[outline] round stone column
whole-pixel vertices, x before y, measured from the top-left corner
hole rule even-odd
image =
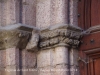
[[[69,60],[68,56],[69,58],[68,52],[68,48],[63,46],[58,46],[60,47],[56,47],[55,50],[55,61],[56,59],[55,64],[55,71],[56,69],[55,74],[56,75],[69,75]]]

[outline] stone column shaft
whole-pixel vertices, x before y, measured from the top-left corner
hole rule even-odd
[[[21,22],[20,21],[20,0],[8,0],[10,1],[6,0],[0,0],[0,26],[4,26],[13,24]]]
[[[79,53],[78,55],[78,50],[73,48],[72,47],[69,51],[69,57],[70,61],[69,59],[70,63],[69,66],[70,64],[70,75],[80,75],[79,72],[79,68],[78,59]]]
[[[36,24],[38,28],[46,28],[53,25],[60,24],[68,24],[68,8],[67,10],[68,6],[68,0],[37,0],[37,10],[36,17],[37,15],[36,20],[37,20]]]
[[[55,11],[57,15],[56,16],[56,23],[54,24],[68,24],[68,18],[69,20],[68,15],[68,0],[56,0],[56,10]]]
[[[68,56],[69,58],[68,52],[68,48],[63,46],[59,47],[57,47],[55,48],[56,56],[55,54],[56,59],[55,70],[56,68],[55,75],[69,75],[69,60]],[[59,70],[60,70],[60,71],[59,72]]]
[[[22,0],[22,5],[21,3],[22,7],[22,11],[21,9],[22,15],[21,19],[22,17],[22,23],[25,24],[29,25],[36,26],[36,3],[37,5],[36,1],[38,0]]]

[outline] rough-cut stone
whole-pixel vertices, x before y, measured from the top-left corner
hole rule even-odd
[[[36,24],[38,28],[39,26],[40,30],[42,28],[46,28],[52,25],[61,24],[66,24],[64,23],[68,24],[68,10],[66,9],[68,6],[68,0],[37,0],[37,13],[36,14],[37,18],[36,16],[37,22]]]
[[[56,2],[56,13],[57,11],[56,20],[56,24],[68,24],[68,9],[65,8],[68,8],[68,0],[56,0],[57,4]]]
[[[64,47],[56,47],[55,50],[55,56],[56,64],[55,62],[56,65],[59,64],[57,65],[62,64],[68,64],[69,63],[68,60],[68,48]]]
[[[19,6],[19,1],[21,0],[8,0],[10,1],[4,0],[1,1],[3,2],[0,2],[0,25],[6,25],[16,23],[20,21],[22,23],[31,25],[36,24],[36,26],[41,30],[39,33],[37,28],[23,25],[21,23],[21,27],[19,24],[10,27],[10,25],[7,27],[1,27],[0,30],[0,70],[0,75],[18,75],[22,74],[23,75],[69,75],[69,72],[70,72],[70,75],[79,75],[79,72],[77,72],[76,72],[72,70],[76,69],[79,71],[78,66],[77,58],[78,58],[77,50],[70,48],[78,47],[80,41],[79,40],[79,39],[81,35],[81,29],[78,27],[73,26],[78,24],[77,19],[77,4],[78,0],[68,0],[22,0]],[[6,74],[5,74],[4,70],[6,66],[6,70],[9,69],[15,70],[19,68],[20,65],[20,69],[36,69],[38,70],[38,74],[37,71],[21,71],[20,74],[18,73],[20,72],[6,72]],[[20,19],[19,16],[19,8],[21,4],[22,8],[22,11],[20,11]],[[23,49],[26,48],[26,50],[19,51],[21,50],[19,49]],[[31,52],[33,51],[39,51],[37,52]],[[51,69],[54,69],[54,71],[51,71]],[[69,71],[69,69],[70,68],[72,71]],[[2,49],[7,49],[3,51]],[[5,1],[8,1],[6,2],[8,3],[4,2]],[[18,10],[17,12],[14,11]],[[43,69],[42,70],[42,71],[39,70]],[[33,11],[32,9],[33,7]],[[69,22],[69,26],[68,24]]]

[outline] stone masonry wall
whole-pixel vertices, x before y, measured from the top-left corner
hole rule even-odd
[[[78,52],[77,48],[66,46],[68,45],[59,45],[57,46],[44,49],[43,49],[39,47],[35,49],[31,49],[31,51],[27,50],[26,48],[22,49],[16,46],[11,46],[11,48],[8,48],[0,50],[0,75],[80,75],[79,72],[79,68],[77,58],[78,60]],[[56,29],[56,25],[57,26],[61,26],[65,24],[71,25],[77,27],[78,23],[77,14],[78,0],[8,0],[0,0],[0,26],[4,27],[5,26],[14,24],[19,23],[25,24],[29,26],[34,27],[34,26],[41,31],[45,29],[49,29],[51,26],[55,26],[54,28]],[[20,71],[8,71],[10,70],[22,70]],[[21,42],[25,41],[25,37]],[[41,35],[42,33],[38,34]],[[34,32],[34,29],[33,30]],[[34,51],[35,50],[37,51]],[[68,71],[65,71],[66,70]]]

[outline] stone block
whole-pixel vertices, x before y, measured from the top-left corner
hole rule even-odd
[[[32,52],[28,52],[27,50],[23,50],[22,53],[22,66],[25,67],[32,67],[36,66],[36,62],[37,64],[36,59],[36,53]]]
[[[25,74],[28,75],[38,75],[38,70],[34,68],[29,68],[29,71]]]
[[[6,57],[6,51],[4,50],[0,50],[0,67],[5,67],[6,65],[6,59],[5,61]]]
[[[56,9],[57,7],[56,12],[56,24],[67,24],[68,23],[68,19],[67,14],[68,16],[68,10],[65,9],[68,8],[68,0],[56,0]]]
[[[56,65],[55,69],[56,69],[55,75],[69,75],[69,66],[67,65],[61,64],[63,65]]]
[[[6,72],[4,67],[0,67],[0,75],[6,75]]]
[[[6,75],[20,75],[20,71],[18,66],[6,66],[5,72],[6,70]]]
[[[58,48],[46,50],[40,50],[42,51],[38,52],[37,57],[37,66],[40,67],[50,66],[54,66],[58,64],[68,64],[68,49],[64,47],[58,47]]]
[[[78,8],[78,0],[71,0],[70,3],[70,16],[69,14],[70,20],[70,24],[73,25],[78,25],[78,20],[77,16],[78,12],[77,13],[78,9],[77,6]]]
[[[44,50],[40,51],[37,55],[37,66],[40,67],[51,66],[55,66],[56,64],[56,58],[57,60],[56,55],[55,49],[51,48],[53,49]]]
[[[78,67],[78,58],[79,54],[78,56],[78,50],[74,49],[70,49],[72,50],[69,50],[70,58],[70,65],[77,65]]]
[[[23,67],[22,67],[21,71],[22,75],[38,75],[38,70],[35,68]]]
[[[56,59],[55,63],[56,62],[55,64],[68,64],[68,48],[64,47],[59,47],[55,48],[55,61]]]
[[[19,65],[19,49],[13,48],[9,48],[7,49],[6,50],[6,57],[5,61],[6,59],[6,64],[7,66],[14,65]]]
[[[50,66],[51,64],[51,50],[43,50],[39,52],[38,51],[37,58],[37,67],[39,67]]]
[[[51,71],[52,67],[51,66],[47,66],[47,67],[38,68],[38,75],[50,75],[54,72]],[[53,75],[54,75],[54,74],[53,73]]]
[[[49,0],[37,0],[37,7],[36,11],[37,9],[36,18],[36,24],[38,28],[44,28],[50,26],[50,15],[51,17],[50,12],[50,8],[51,6],[50,5],[51,1]]]
[[[79,68],[78,66],[70,66],[70,75],[80,75]]]

